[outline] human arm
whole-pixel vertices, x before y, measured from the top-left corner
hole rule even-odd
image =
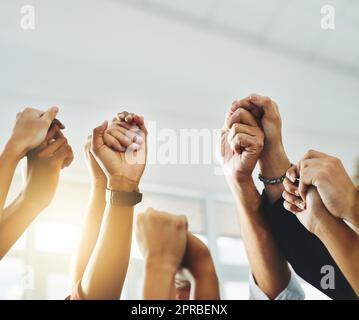
[[[138,214],[136,229],[137,241],[145,260],[145,274],[143,296],[145,300],[171,300],[175,298],[175,275],[183,259],[186,250],[187,232],[188,224],[185,216],[178,216],[162,212],[149,208],[146,212]]]
[[[7,143],[3,151],[0,155],[0,175],[1,179],[0,184],[0,221],[3,213],[6,200],[13,176],[16,168],[21,159],[25,156],[28,151],[37,147],[44,141],[51,124],[54,120],[58,112],[58,107],[53,107],[45,112],[27,107],[24,111],[18,113],[16,117],[16,121],[10,138]],[[63,125],[59,122],[58,122],[61,126]]]
[[[120,297],[127,271],[130,253],[132,232],[133,212],[133,206],[113,205],[107,202],[101,226],[97,240],[93,239],[96,243],[89,258],[84,258],[84,264],[88,260],[80,285],[81,293],[83,299],[117,299]],[[91,153],[107,177],[107,188],[114,191],[136,192],[145,167],[147,150],[146,141],[147,131],[138,132],[142,139],[142,142],[139,149],[133,149],[127,148],[126,152],[122,152],[116,151],[107,145],[104,140],[111,141],[110,133],[116,135],[112,130],[108,133],[108,125],[106,121],[104,124],[96,128],[93,132]],[[118,124],[112,123],[110,128],[115,130]],[[130,163],[127,159],[138,160]],[[91,249],[89,246],[88,252],[89,254]]]
[[[291,182],[290,190],[297,178],[300,178],[298,187],[294,186],[293,195],[299,195],[305,206],[306,190],[312,185],[316,187],[325,206],[331,214],[338,218],[347,220],[359,229],[359,192],[345,170],[343,165],[339,159],[317,151],[309,150],[298,163],[298,166],[290,168],[287,173],[287,183]]]
[[[321,240],[356,293],[359,297],[359,235],[342,220],[332,215],[326,208],[320,197],[319,193],[315,187],[311,186],[306,191],[306,206],[304,210],[297,207],[295,203],[295,199],[290,193],[285,192],[284,196],[286,200],[284,204],[287,210],[296,215],[299,220],[309,231],[317,236]]]
[[[257,120],[264,133],[265,138],[264,145],[259,161],[260,171],[261,175],[267,179],[273,179],[278,178],[284,175],[290,166],[290,162],[287,156],[284,146],[282,136],[282,122],[278,106],[275,101],[268,97],[256,94],[252,94],[244,99],[234,102],[232,106],[232,113],[239,108],[243,108],[251,112],[251,113]],[[265,184],[265,188],[266,194],[270,203],[276,202],[281,196],[284,189],[282,183],[278,183],[276,184]]]
[[[42,145],[35,149],[30,151],[27,156],[28,161],[27,170],[27,174],[24,188],[17,198],[4,210],[3,218],[0,223],[0,257],[2,258],[23,233],[40,212],[49,205],[56,191],[59,177],[61,169],[71,163],[72,159],[72,152],[71,148],[67,143],[67,141],[57,127],[53,127],[48,133],[48,137]]]
[[[188,231],[187,238],[187,244],[182,266],[188,269],[191,273],[195,281],[195,285],[194,300],[220,300],[220,292],[218,279],[214,263],[208,248],[203,242],[191,233]]]
[[[241,233],[246,249],[253,275],[258,285],[265,293],[269,298],[274,299],[287,285],[290,278],[290,273],[286,259],[278,247],[274,239],[261,208],[261,199],[252,178],[252,174],[255,166],[260,156],[263,146],[263,134],[253,116],[246,109],[233,106],[235,111],[228,114],[222,134],[221,140],[223,165],[227,182],[231,190],[236,202],[241,228]]]

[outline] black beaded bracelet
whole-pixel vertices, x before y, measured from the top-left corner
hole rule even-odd
[[[283,182],[286,176],[286,174],[285,174],[282,176],[278,178],[270,179],[268,179],[264,178],[260,173],[258,176],[259,180],[265,184],[266,185],[272,185],[279,184]]]
[[[265,184],[266,185],[272,185],[279,184],[283,182],[286,176],[286,173],[280,177],[271,179],[268,179],[264,177],[260,174],[258,176],[259,180]],[[293,164],[291,164],[291,167],[295,165]]]

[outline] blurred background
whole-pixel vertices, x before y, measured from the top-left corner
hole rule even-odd
[[[309,149],[316,149],[340,157],[351,175],[355,175],[359,136],[359,44],[359,2],[354,0],[250,0],[64,0],[60,1],[30,0],[1,0],[0,8],[0,146],[4,144],[9,135],[17,112],[27,105],[43,109],[56,104],[61,108],[59,117],[67,126],[65,131],[74,149],[76,158],[71,168],[65,170],[53,204],[43,212],[0,264],[0,299],[62,299],[70,293],[69,278],[70,257],[76,243],[89,194],[89,178],[82,155],[82,146],[91,129],[121,110],[134,111],[155,122],[158,129],[218,129],[222,126],[225,114],[232,101],[254,92],[268,95],[278,102],[282,116],[285,146],[293,163]],[[188,216],[191,230],[202,237],[211,248],[221,282],[222,297],[228,299],[247,299],[249,268],[239,231],[234,204],[223,177],[214,174],[215,165],[154,165],[147,166],[142,186],[145,197],[137,212],[148,206]],[[124,299],[141,299],[142,261],[134,243]],[[321,9],[326,3],[335,7],[335,30],[321,29]],[[23,30],[20,25],[23,5],[32,5],[35,10],[35,30]],[[321,299],[326,298],[309,285],[303,284],[308,298]],[[10,199],[21,190],[20,169],[12,186]]]

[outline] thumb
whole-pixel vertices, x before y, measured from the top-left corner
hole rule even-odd
[[[50,125],[57,115],[59,111],[59,108],[55,106],[50,108],[42,115],[42,118],[47,121],[49,125]]]
[[[97,127],[93,130],[92,139],[92,148],[93,150],[98,148],[102,146],[104,143],[104,135],[106,130],[108,126],[108,122],[106,119],[101,125]]]

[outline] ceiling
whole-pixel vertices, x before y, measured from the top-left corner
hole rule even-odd
[[[254,91],[269,95],[278,101],[281,110],[288,153],[294,161],[309,148],[316,148],[342,157],[349,170],[353,170],[359,136],[358,118],[359,84],[359,2],[354,0],[330,1],[336,9],[336,30],[327,32],[320,28],[320,7],[328,1],[310,0],[268,0],[264,1],[218,0],[109,0],[45,1],[29,0],[25,3],[34,5],[36,16],[36,30],[25,31],[20,28],[20,9],[24,2],[19,0],[1,0],[0,6],[0,124],[2,133],[10,130],[16,112],[25,105],[33,105],[43,109],[52,104],[60,105],[60,117],[67,125],[66,132],[76,151],[77,159],[67,175],[73,177],[86,176],[86,170],[80,155],[83,141],[93,127],[123,108],[137,111],[150,120],[156,120],[158,128],[220,128],[226,111],[233,100]],[[147,182],[219,190],[224,190],[225,185],[222,178],[213,176],[213,166],[154,166],[146,175]],[[6,135],[1,135],[0,144],[5,141]]]

